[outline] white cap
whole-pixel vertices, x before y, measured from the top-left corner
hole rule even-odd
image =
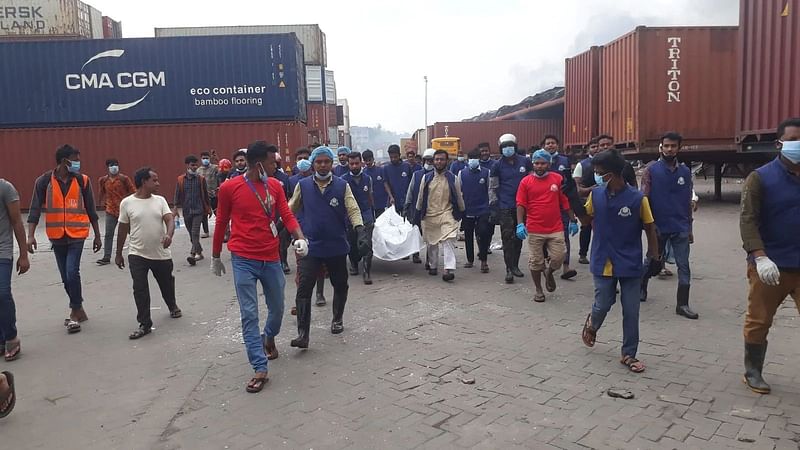
[[[436,150],[431,148],[427,148],[423,153],[422,157],[423,159],[428,158],[434,158],[434,153],[435,155]]]
[[[247,148],[242,148],[238,150],[241,151],[245,153],[247,153]]]
[[[517,144],[517,139],[513,134],[507,133],[508,134],[504,134],[499,138],[498,143],[498,145],[502,145],[504,143],[509,143]]]

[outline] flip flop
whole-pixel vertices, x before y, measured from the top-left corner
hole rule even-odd
[[[635,397],[633,393],[627,389],[617,388],[609,388],[606,392],[609,397],[615,398],[628,399],[632,399]]]
[[[64,325],[67,329],[68,334],[73,334],[81,331],[81,325],[77,321],[67,318],[69,319],[65,319],[65,321]]]
[[[536,293],[533,298],[533,301],[541,303],[541,302],[545,302],[546,298],[544,294],[542,293]]]
[[[570,269],[570,270],[564,273],[559,277],[564,280],[568,280],[573,278],[577,275],[577,271],[573,269]]]
[[[173,318],[178,318],[182,317],[182,312],[180,309],[177,309],[170,311],[170,317]]]
[[[593,347],[596,342],[596,335],[597,331],[592,327],[591,318],[591,312],[587,317],[582,332],[582,339],[584,343],[587,347]]]
[[[17,338],[15,347],[9,347],[8,341],[4,347],[5,351],[4,358],[6,362],[10,362],[18,359],[21,353],[21,341]]]
[[[556,289],[556,283],[554,275],[554,272],[550,269],[548,269],[544,271],[545,281],[545,286],[547,291],[550,292],[554,292]]]
[[[270,380],[268,377],[261,378],[253,377],[250,381],[246,387],[246,391],[249,393],[257,393],[261,391],[266,383]]]
[[[16,397],[15,390],[14,377],[12,373],[7,371],[1,372],[6,376],[6,380],[9,387],[9,390],[5,397],[5,398],[0,399],[0,404],[7,402],[9,402],[5,409],[0,409],[0,418],[4,418],[10,414],[15,407]]]

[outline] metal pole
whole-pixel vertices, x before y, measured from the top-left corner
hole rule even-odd
[[[425,88],[425,128],[427,131],[428,119],[428,79],[427,75],[424,76]]]

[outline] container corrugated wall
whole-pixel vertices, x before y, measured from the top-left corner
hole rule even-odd
[[[730,147],[734,142],[736,80],[735,73],[737,60],[736,41],[737,27],[673,27],[655,28],[639,27],[634,31],[604,46],[602,52],[600,84],[600,121],[599,132],[614,135],[618,144],[642,148],[655,146],[663,132],[673,130],[683,134],[686,145],[709,146],[721,149]]]
[[[498,143],[499,137],[506,133],[514,134],[520,147],[526,149],[539,144],[544,135],[551,134],[561,137],[563,129],[563,120],[551,119],[534,119],[530,120],[488,121],[464,122],[438,122],[434,124],[433,129],[429,134],[428,139],[444,137],[446,126],[448,136],[461,138],[461,148],[467,153],[483,142],[488,142],[493,154],[499,154]]]
[[[564,148],[579,147],[585,146],[590,139],[598,134],[599,116],[599,78],[601,47],[594,46],[589,50],[565,61],[565,91],[564,130]]]
[[[166,125],[133,125],[63,128],[27,129],[0,129],[0,148],[3,148],[5,161],[14,161],[14,170],[4,171],[2,176],[13,183],[20,192],[21,207],[28,208],[35,178],[54,167],[54,154],[58,147],[67,143],[81,150],[82,171],[95,182],[98,177],[106,174],[105,159],[112,157],[119,158],[122,172],[131,175],[138,167],[149,166],[159,173],[162,186],[161,192],[170,202],[174,191],[174,178],[185,170],[184,157],[189,154],[197,155],[204,150],[215,149],[220,158],[230,158],[233,152],[255,140],[262,139],[278,146],[285,161],[291,161],[295,148],[309,144],[305,123],[297,122],[239,122],[233,123],[176,124]]]
[[[325,144],[329,142],[329,138],[328,134],[330,125],[328,106],[326,103],[307,103],[307,112],[308,118],[307,122],[308,132],[311,138],[312,143]]]
[[[773,140],[778,123],[789,117],[800,117],[800,0],[740,0],[740,11],[739,48],[740,48],[737,135],[741,141],[751,141],[763,139]]]
[[[0,20],[0,39],[11,38],[15,39],[26,38],[37,38],[59,36],[67,36],[77,38],[92,38],[89,16],[83,17],[83,22],[79,16],[82,9],[88,11],[88,6],[77,0],[38,0],[34,2],[27,0],[4,0],[2,4],[3,14]]]

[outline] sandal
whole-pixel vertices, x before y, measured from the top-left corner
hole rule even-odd
[[[182,312],[179,308],[173,309],[175,310],[170,311],[170,317],[173,318],[178,318],[182,317]]]
[[[564,280],[568,280],[573,278],[577,275],[577,271],[574,269],[570,269],[570,270],[564,273],[559,277]]]
[[[637,373],[641,373],[645,371],[645,367],[643,363],[634,357],[630,356],[623,356],[620,362],[628,368],[632,372]]]
[[[591,312],[587,317],[582,332],[582,339],[585,345],[589,347],[594,347],[596,340],[596,335],[597,331],[592,327],[591,318]]]
[[[543,293],[535,293],[533,297],[533,301],[541,303],[541,302],[545,302],[546,297],[545,296]]]
[[[266,375],[263,377],[253,377],[249,382],[246,387],[246,391],[249,393],[257,393],[261,391],[266,383],[270,379]]]
[[[64,325],[67,329],[68,334],[73,334],[81,331],[81,326],[78,321],[73,320],[73,319],[68,318],[66,319],[65,320]]]
[[[12,373],[7,371],[1,372],[6,378],[6,382],[8,385],[8,390],[4,397],[5,398],[0,398],[0,418],[4,418],[10,414],[14,408],[16,400],[14,380],[14,377]],[[5,408],[1,408],[3,404],[6,404]]]
[[[131,340],[135,340],[147,335],[151,333],[152,332],[152,328],[147,328],[140,326],[139,328],[129,335],[129,339]]]
[[[6,362],[10,362],[18,359],[21,353],[21,339],[17,338],[11,341],[7,341],[4,346],[5,352],[4,358]]]

